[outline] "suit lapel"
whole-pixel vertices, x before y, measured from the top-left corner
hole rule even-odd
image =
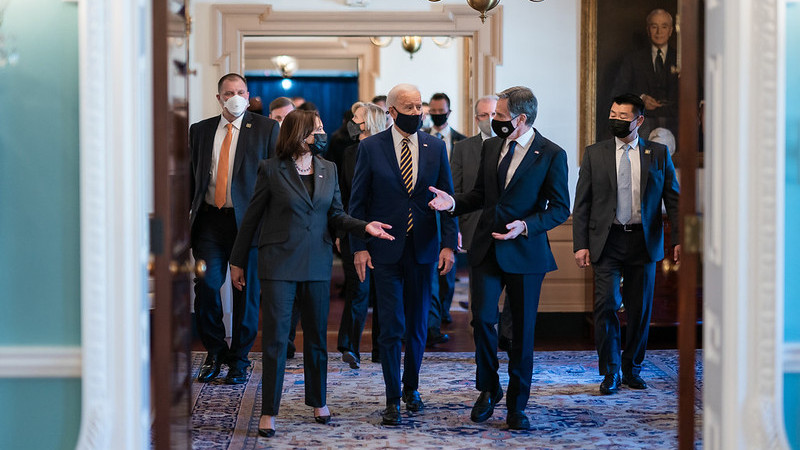
[[[384,142],[380,147],[384,152],[387,163],[396,175],[396,179],[404,191],[406,188],[403,182],[402,176],[396,154],[392,134],[391,127],[384,131],[379,135]]]
[[[500,153],[500,152],[505,141],[499,138],[493,138],[486,141],[485,144],[487,149],[486,156],[486,161],[487,167],[485,167],[485,171],[489,174],[489,185],[493,191],[498,189],[498,175],[497,175]],[[497,196],[499,199],[500,193],[499,191]],[[489,187],[485,187],[486,190]]]
[[[544,144],[544,138],[534,129],[535,136],[524,157],[515,171],[514,174],[503,192],[508,191],[522,175],[526,171],[529,169],[540,156],[540,151]]]
[[[213,158],[213,148],[216,131],[219,123],[220,116],[218,116],[216,121],[210,121],[203,131],[202,141],[201,156],[200,160],[201,164],[202,184],[203,192],[207,191],[210,181]]]
[[[417,189],[417,185],[421,182],[422,178],[421,173],[424,167],[428,167],[429,165],[428,160],[432,160],[433,156],[426,138],[425,140],[423,137],[424,135],[418,132],[418,151],[417,178],[413,188],[415,190]]]
[[[639,151],[641,172],[640,173],[640,192],[644,194],[648,180],[649,172],[649,168],[651,164],[652,158],[652,150],[646,146],[646,141],[640,137],[639,140],[639,145],[640,153]]]
[[[281,160],[280,171],[281,175],[289,186],[302,198],[311,206],[313,206],[313,204],[304,185],[291,160]]]
[[[233,169],[232,173],[232,177],[235,177],[242,164],[246,152],[249,147],[248,142],[252,125],[252,114],[246,111],[242,120],[237,144]]]
[[[327,172],[324,165],[322,163],[317,157],[312,158],[314,167],[313,184],[313,196],[312,203],[315,204],[322,198],[323,191],[322,193],[323,188],[327,187]]]
[[[616,157],[616,148],[615,144],[616,140],[612,138],[603,149],[602,155],[610,181],[612,187],[612,191],[616,194],[617,188],[617,180]]]

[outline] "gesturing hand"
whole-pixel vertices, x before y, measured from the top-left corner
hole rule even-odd
[[[378,238],[392,241],[392,240],[396,239],[393,236],[385,232],[384,229],[392,229],[391,225],[382,223],[377,221],[374,221],[367,224],[366,228],[366,232],[371,235]]]
[[[525,231],[525,224],[520,220],[516,220],[506,225],[506,228],[510,231],[504,234],[498,233],[492,233],[492,238],[500,240],[510,240],[515,238]]]
[[[437,196],[428,203],[430,208],[439,211],[445,211],[451,209],[454,205],[451,197],[447,193],[432,186],[429,186],[429,191],[434,193]]]

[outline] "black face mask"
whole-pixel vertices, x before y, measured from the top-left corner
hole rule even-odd
[[[620,138],[625,138],[633,132],[630,128],[632,121],[627,121],[619,119],[609,119],[609,130],[615,137]]]
[[[414,115],[409,115],[401,113],[395,109],[397,116],[394,120],[395,125],[401,130],[406,133],[410,135],[415,133],[421,128],[422,124],[422,117],[420,114]]]
[[[314,134],[314,142],[309,145],[310,150],[314,156],[322,154],[327,145],[327,134],[323,133],[318,134]]]
[[[351,141],[358,141],[359,137],[362,132],[361,127],[360,129],[361,124],[357,123],[352,120],[349,120],[346,125],[349,136]]]
[[[434,126],[439,127],[440,127],[446,123],[447,123],[448,118],[448,114],[430,114],[431,119]]]
[[[512,120],[507,121],[503,121],[495,119],[492,120],[492,129],[499,138],[505,139],[513,133],[516,128],[512,123],[513,117]]]

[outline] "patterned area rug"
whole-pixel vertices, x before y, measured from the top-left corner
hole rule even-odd
[[[603,396],[597,391],[600,382],[595,353],[590,351],[536,352],[531,396],[527,410],[532,426],[531,431],[510,431],[506,425],[505,397],[488,422],[477,424],[469,421],[470,410],[478,394],[474,387],[475,362],[472,353],[426,353],[422,367],[420,391],[426,406],[423,412],[414,414],[403,411],[403,424],[398,427],[380,426],[380,412],[385,405],[381,366],[365,359],[360,370],[352,370],[341,361],[338,353],[329,354],[328,404],[334,417],[329,425],[314,423],[312,408],[305,406],[301,354],[288,362],[276,437],[266,439],[257,436],[261,404],[261,354],[250,354],[255,366],[246,385],[232,386],[224,384],[221,377],[208,384],[193,383],[193,449],[323,448],[482,448],[493,447],[555,449],[663,449],[677,447],[677,350],[653,350],[649,351],[641,374],[650,387],[642,392],[624,387],[615,395]],[[702,386],[702,357],[698,350],[697,362],[696,447],[701,448],[702,406],[700,402]],[[506,354],[502,355],[500,378],[505,390],[508,381]],[[193,368],[195,375],[203,361],[204,353],[193,353]]]

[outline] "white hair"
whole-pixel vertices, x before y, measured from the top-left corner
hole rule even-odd
[[[648,140],[655,142],[660,143],[667,146],[670,155],[673,155],[676,149],[676,142],[675,138],[673,134],[669,129],[665,128],[655,128],[649,133]]]
[[[401,93],[408,92],[412,92],[421,93],[417,86],[410,84],[406,83],[402,83],[395,86],[389,91],[387,95],[386,106],[387,108],[395,106],[398,97]]]

